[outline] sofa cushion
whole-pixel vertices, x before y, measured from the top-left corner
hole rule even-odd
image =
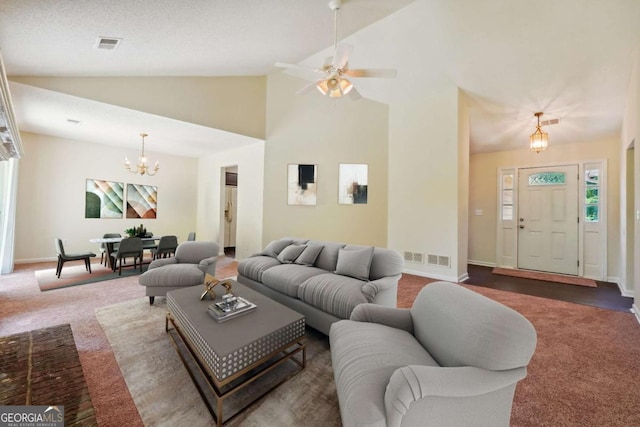
[[[364,248],[350,249],[344,248],[339,250],[337,263],[335,273],[363,280],[368,280],[369,274],[374,248],[372,247],[366,247]]]
[[[344,243],[326,242],[320,241],[312,241],[314,240],[308,242],[309,245],[319,245],[323,246],[323,248],[316,260],[314,265],[319,268],[331,272],[335,271],[337,263],[339,249],[340,249],[346,246]]]
[[[419,365],[438,366],[436,362],[410,333],[380,324],[343,320],[332,324],[330,332],[330,347],[336,387],[339,394],[343,425],[386,426],[384,395],[387,385],[392,374],[399,368],[411,365]]]
[[[298,289],[297,298],[306,303],[323,311],[342,319],[348,319],[357,304],[368,302],[361,290],[364,282],[360,280],[323,271],[324,274],[316,275],[305,281]]]
[[[291,263],[298,258],[301,253],[306,249],[306,245],[299,245],[291,244],[284,249],[278,254],[277,259],[282,263]]]
[[[389,277],[399,275],[402,273],[404,266],[404,260],[401,254],[395,250],[376,247],[374,250],[369,275],[369,280],[377,280],[384,277]]]
[[[261,282],[263,273],[272,267],[282,265],[276,258],[262,255],[253,256],[242,261],[238,264],[238,272],[239,274],[257,282]]]
[[[294,262],[301,265],[313,266],[320,253],[323,249],[323,246],[320,245],[308,244],[304,250],[300,255]]]
[[[266,248],[262,251],[261,255],[268,256],[274,258],[276,258],[280,252],[288,246],[293,243],[293,239],[281,239],[279,240],[275,240],[269,243]]]
[[[290,297],[297,298],[299,286],[308,279],[313,276],[325,273],[327,272],[315,267],[311,267],[295,264],[281,264],[264,271],[261,282],[266,286]]]
[[[177,287],[204,284],[204,274],[197,264],[173,264],[148,270],[139,277],[139,284],[144,286],[159,287]]]

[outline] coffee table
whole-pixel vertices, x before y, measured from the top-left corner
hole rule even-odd
[[[207,314],[207,307],[214,302],[210,299],[199,300],[204,287],[194,286],[168,292],[165,328],[183,362],[209,410],[219,426],[233,418],[261,397],[304,369],[306,364],[305,329],[305,320],[304,316],[237,282],[233,282],[232,291],[235,295],[243,297],[257,305],[255,310],[232,319],[219,323]],[[225,419],[223,413],[225,400],[269,373],[267,388],[261,385],[262,390],[254,396],[248,390],[249,400]],[[289,369],[277,368],[287,361],[295,362],[296,368],[293,372]]]

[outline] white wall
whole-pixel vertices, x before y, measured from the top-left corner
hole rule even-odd
[[[196,217],[198,174],[198,164],[197,159],[147,152],[150,162],[160,161],[160,171],[154,177],[134,175],[126,171],[123,166],[124,155],[135,158],[135,153],[126,153],[114,148],[89,142],[62,139],[38,134],[21,133],[26,155],[20,160],[17,204],[15,262],[23,262],[55,259],[54,237],[61,237],[67,251],[92,251],[99,254],[99,245],[88,242],[90,238],[101,237],[104,233],[113,232],[124,233],[125,229],[142,223],[150,231],[157,235],[173,234],[178,236],[179,241],[186,240],[188,232],[196,230]],[[85,219],[85,191],[86,179],[100,179],[128,183],[154,185],[158,187],[157,219]]]
[[[198,220],[197,235],[198,240],[213,240],[219,243],[221,252],[223,247],[223,212],[222,208],[224,201],[224,167],[237,165],[238,169],[237,227],[236,240],[236,259],[241,260],[262,250],[263,219],[263,209],[264,155],[265,147],[264,143],[260,142],[241,148],[205,156],[199,159],[198,190],[198,203],[197,216]]]
[[[633,306],[636,316],[640,322],[640,296],[636,290],[635,281],[640,280],[640,145],[640,135],[638,134],[640,121],[640,49],[634,53],[634,65],[630,80],[619,148],[619,154],[621,161],[620,187],[621,209],[620,220],[621,240],[620,247],[621,257],[625,262],[634,264],[630,273],[628,268],[624,270],[626,287],[635,297]],[[627,176],[634,176],[634,182],[628,185],[633,188],[633,200],[628,200],[633,206],[627,206]],[[633,146],[633,161],[626,162],[627,150]],[[633,163],[634,173],[630,173],[626,169],[628,163]],[[627,247],[633,248],[631,254],[627,252]],[[631,213],[632,218],[626,218],[627,213]],[[633,243],[629,245],[627,239],[632,239]],[[630,225],[634,230],[628,229]]]
[[[278,72],[268,76],[267,103],[267,130],[264,183],[265,194],[263,243],[287,236],[387,247],[387,197],[388,109],[386,105],[365,99],[354,101],[350,99],[329,100],[315,91],[304,95],[294,94],[308,82]],[[289,206],[287,198],[287,164],[317,164],[317,206]],[[368,204],[348,205],[338,203],[339,163],[368,164]]]
[[[389,189],[388,246],[401,252],[408,251],[450,257],[450,267],[425,264],[409,263],[405,264],[406,272],[455,281],[466,275],[466,251],[460,242],[466,242],[466,204],[457,197],[468,179],[463,158],[468,155],[468,136],[465,143],[465,127],[458,124],[465,119],[458,88],[448,72],[448,63],[432,60],[447,57],[447,40],[442,37],[446,23],[436,19],[439,3],[430,1],[416,1],[392,15],[351,36],[348,41],[356,46],[351,62],[359,67],[371,66],[397,69],[397,78],[384,81],[377,79],[365,79],[364,86],[373,97],[389,103]]]

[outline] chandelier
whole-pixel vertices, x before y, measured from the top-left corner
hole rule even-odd
[[[147,164],[147,159],[145,155],[144,143],[144,139],[149,135],[145,133],[141,133],[140,135],[142,138],[142,152],[140,157],[138,158],[138,162],[132,170],[130,161],[125,157],[124,165],[127,170],[132,173],[136,174],[153,176],[158,172],[159,168],[159,163],[157,160],[153,169],[152,173]]]
[[[543,114],[543,112],[538,112],[533,115],[537,118],[537,125],[536,130],[530,137],[530,150],[538,153],[548,148],[548,133],[542,131],[540,124],[540,118]]]

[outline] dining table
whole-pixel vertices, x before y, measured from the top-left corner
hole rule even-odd
[[[114,261],[110,254],[114,251],[114,244],[119,242],[128,237],[110,237],[108,238],[103,237],[99,238],[93,238],[88,240],[92,243],[105,244],[107,249],[107,257],[109,266],[112,270],[114,267]],[[153,236],[151,237],[145,237],[140,239],[144,242],[155,241],[160,240],[162,236]]]

